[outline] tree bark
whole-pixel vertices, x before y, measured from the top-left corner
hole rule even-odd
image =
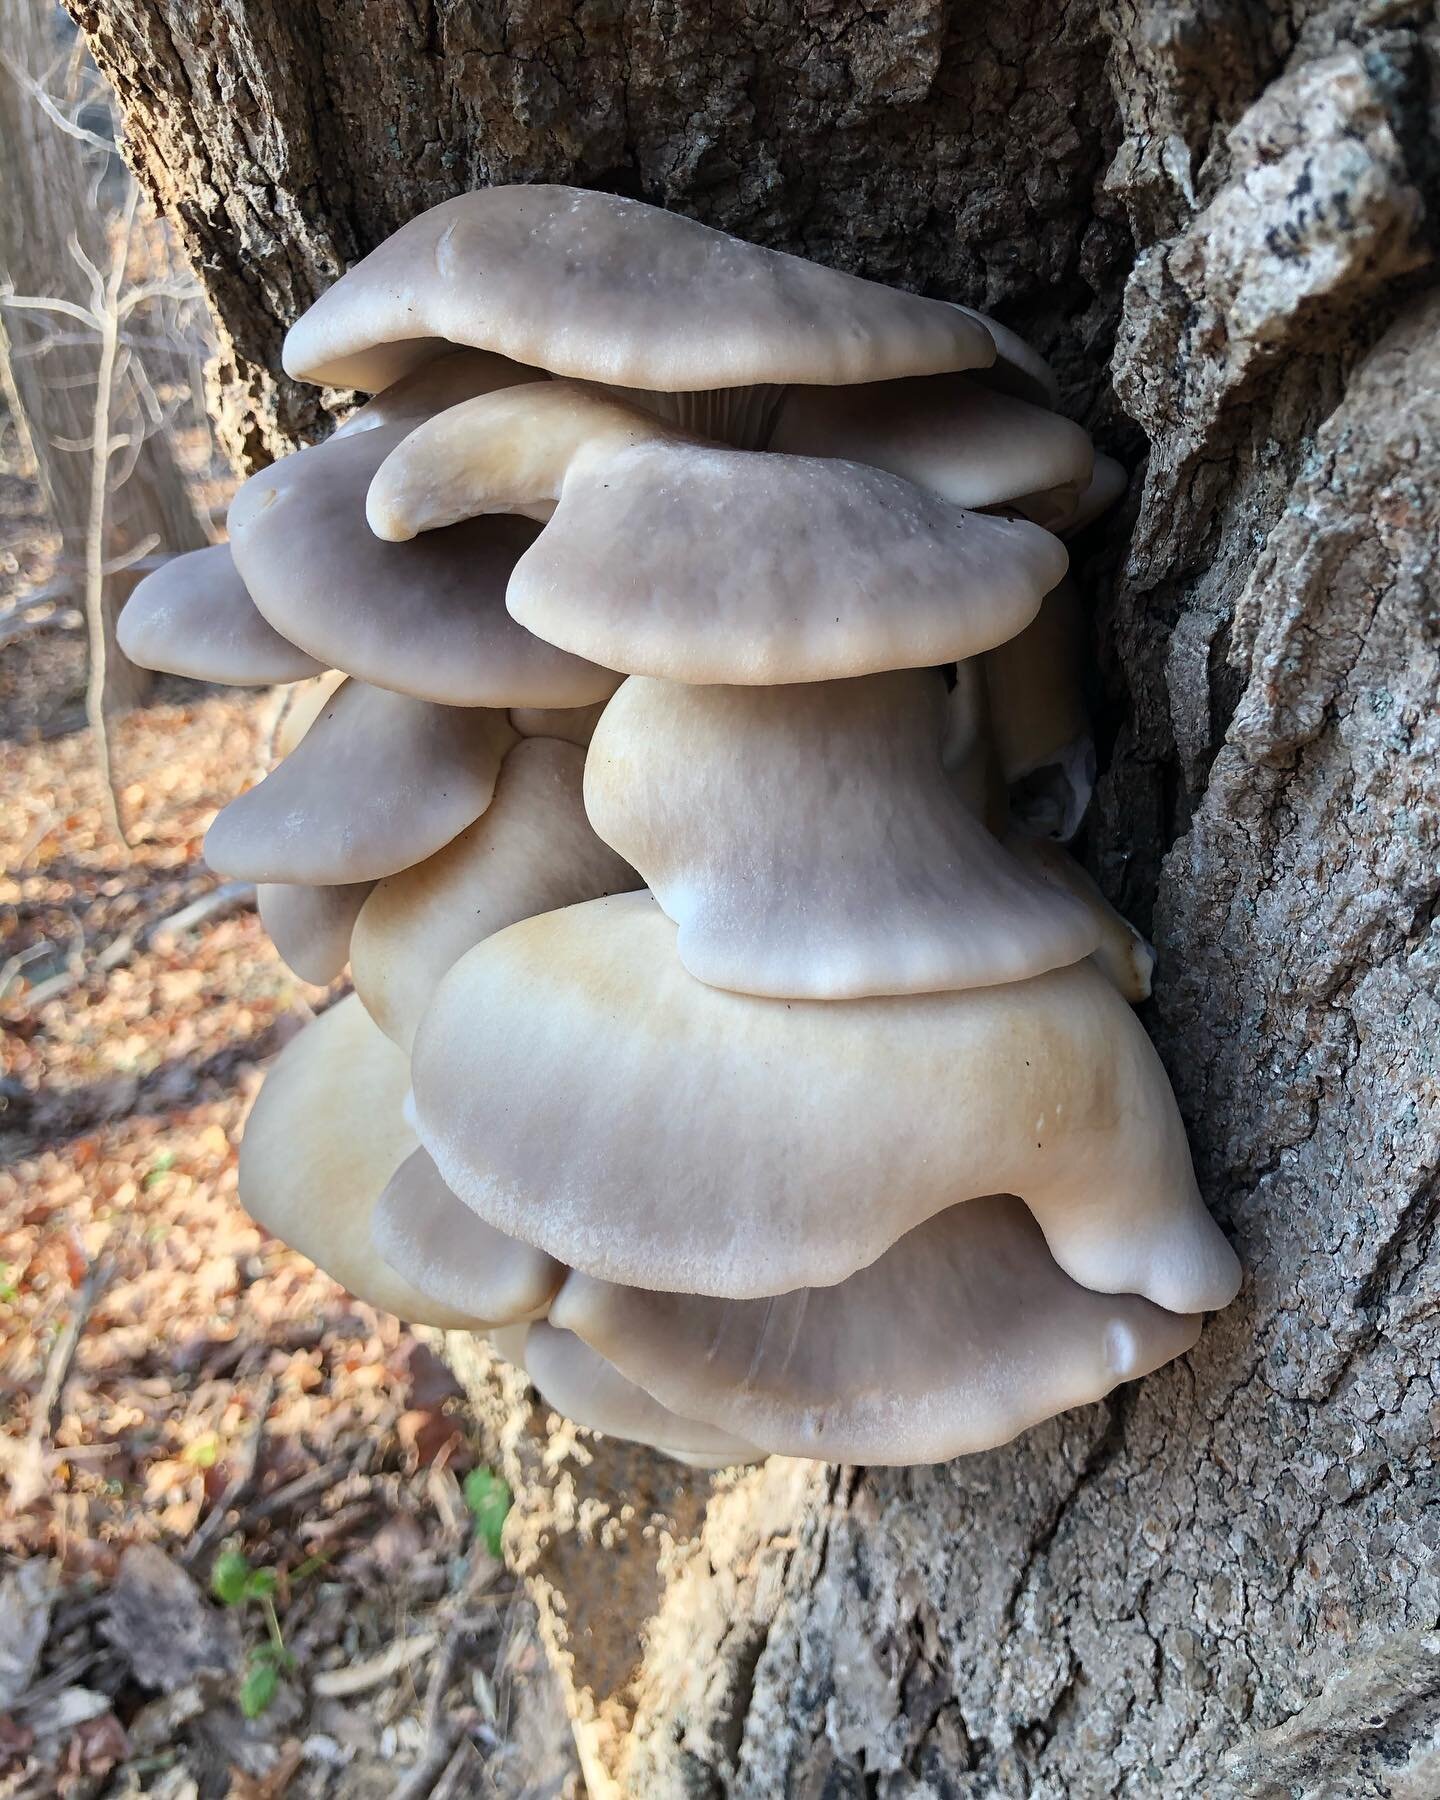
[[[1209,1200],[1249,1268],[1245,1293],[1180,1364],[988,1455],[915,1471],[838,1470],[784,1460],[709,1482],[550,1422],[475,1346],[452,1340],[520,1499],[511,1537],[569,1681],[592,1786],[646,1796],[1432,1795],[1440,1790],[1440,1522],[1434,1454],[1440,1277],[1429,1264],[1437,1217],[1440,902],[1439,303],[1434,295],[1436,26],[1406,0],[1138,0],[794,5],[359,0],[300,9],[283,0],[71,0],[126,108],[131,155],[184,232],[228,332],[232,435],[258,461],[323,427],[322,400],[278,376],[282,330],[345,264],[423,206],[485,180],[562,179],[622,189],[825,262],[994,310],[1056,360],[1069,409],[1135,471],[1129,504],[1080,550],[1093,609],[1103,775],[1085,848],[1101,884],[1158,943],[1159,979],[1146,1019],[1176,1084]]]

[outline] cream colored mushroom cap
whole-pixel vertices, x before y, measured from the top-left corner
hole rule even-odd
[[[647,893],[586,903],[516,924],[473,949],[444,978],[417,1033],[412,1070],[419,1135],[449,1188],[491,1224],[596,1277],[630,1285],[749,1298],[842,1281],[915,1225],[961,1201],[1001,1191],[1021,1196],[1039,1220],[1055,1258],[1071,1277],[1100,1292],[1138,1292],[1174,1312],[1224,1305],[1238,1284],[1238,1263],[1199,1199],[1181,1122],[1157,1055],[1124,1002],[1089,961],[999,988],[857,1001],[779,1001],[736,995],[694,981],[675,955],[675,929]]]
[[[417,1146],[401,1110],[409,1076],[405,1057],[375,1028],[353,995],[318,1017],[287,1045],[268,1073],[246,1124],[239,1157],[239,1194],[243,1206],[263,1228],[309,1258],[361,1300],[410,1321],[446,1328],[470,1328],[475,1319],[432,1301],[389,1268],[371,1247],[369,1225],[373,1204],[397,1167]]]
[[[532,374],[498,358],[469,353],[430,365],[365,406],[332,438],[260,470],[241,486],[230,506],[229,521],[235,561],[259,610],[273,627],[321,661],[376,685],[445,705],[571,707],[605,699],[620,678],[531,635],[505,610],[506,587],[516,562],[537,536],[537,526],[521,518],[474,519],[401,546],[378,540],[365,526],[366,493],[377,468],[418,423],[462,398],[534,380]]]
[[[777,1453],[874,1464],[923,1464],[993,1448],[1048,1417],[1101,1398],[1119,1383],[1142,1376],[1193,1346],[1201,1318],[1171,1314],[1134,1295],[1105,1296],[1080,1286],[1058,1268],[1025,1205],[1010,1196],[988,1196],[953,1207],[908,1232],[876,1261],[837,1285],[748,1302],[641,1290],[570,1275],[551,1308],[551,1324],[574,1332],[671,1410],[702,1419]]]
[[[229,685],[263,685],[294,682],[320,674],[326,667],[279,633],[262,617],[235,567],[229,545],[215,545],[172,558],[137,584],[120,613],[116,630],[119,647],[130,660],[141,667]]]
[[[351,936],[356,919],[373,886],[369,882],[323,886],[305,886],[293,884],[259,884],[257,891],[257,905],[261,920],[281,958],[293,972],[309,983],[323,986],[336,979],[349,959]]]
[[[324,885],[375,880],[431,856],[479,816],[490,803],[502,758],[516,738],[504,713],[437,706],[349,680],[339,687],[294,750],[261,782],[221,809],[205,838],[205,859],[218,871],[255,882]]]
[[[408,1050],[420,1018],[442,976],[466,951],[492,933],[533,914],[642,885],[632,869],[594,834],[581,799],[585,755],[576,745],[532,737],[518,742],[504,758],[492,802],[481,818],[432,857],[380,882],[365,903],[353,933],[350,950],[354,982],[368,1011],[389,1037]]]
[[[784,395],[767,449],[774,453],[845,459],[878,467],[937,493],[954,504],[974,508],[996,505],[1041,490],[1088,483],[1095,457],[1088,433],[1070,420],[957,374],[839,388],[792,388]]]
[[[660,391],[683,391],[783,382],[850,382],[989,365],[995,355],[992,336],[980,321],[954,307],[867,281],[740,240],[674,213],[616,196],[558,185],[491,187],[444,202],[412,220],[344,275],[288,332],[282,360],[291,377],[375,391],[424,359],[434,339],[483,348],[562,375]]]
[[[417,1149],[399,1165],[378,1198],[370,1219],[371,1242],[377,1255],[416,1290],[461,1315],[497,1326],[527,1320],[544,1311],[568,1273],[563,1265],[532,1247],[495,1230],[450,1195],[425,1150]]]
[[[764,1453],[714,1426],[678,1416],[613,1367],[601,1355],[573,1335],[541,1322],[529,1326],[524,1345],[525,1369],[548,1405],[576,1423],[606,1435],[645,1445],[697,1467],[718,1467],[755,1460]]]
[[[941,761],[946,695],[938,673],[913,670],[848,680],[766,688],[696,687],[632,676],[608,705],[585,763],[585,805],[598,835],[637,868],[662,908],[679,926],[675,949],[686,969],[701,981],[738,992],[787,998],[838,999],[919,993],[1013,982],[1080,960],[1097,947],[1101,935],[1087,907],[1023,871],[966,806]]]

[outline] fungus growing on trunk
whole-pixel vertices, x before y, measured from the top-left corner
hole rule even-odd
[[[310,1027],[276,1064],[247,1134],[241,1184],[248,1205],[346,1280],[412,1316],[492,1328],[548,1399],[580,1420],[705,1464],[775,1452],[909,1463],[984,1448],[1182,1353],[1240,1279],[1233,1252],[1204,1209],[1164,1069],[1126,1001],[1146,993],[1153,954],[1053,839],[1078,827],[1091,781],[1081,665],[1089,630],[1061,544],[1123,490],[1124,474],[1058,413],[1054,377],[1028,345],[967,309],[835,274],[628,200],[548,186],[467,194],[413,221],[338,282],[290,332],[289,373],[381,392],[332,439],[252,478],[231,512],[235,565],[280,645],[349,672],[275,772],[219,815],[206,846],[217,867],[278,884],[264,904],[297,967],[332,971],[350,953],[358,992]]]
[[[141,667],[227,685],[289,684],[322,674],[329,664],[311,657],[274,629],[260,613],[236,569],[230,545],[216,545],[171,558],[137,584],[122,610],[117,627],[117,642],[127,657]]]

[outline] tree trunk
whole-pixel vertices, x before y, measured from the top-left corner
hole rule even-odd
[[[1180,1364],[991,1454],[910,1472],[837,1470],[783,1460],[711,1482],[547,1422],[475,1348],[454,1340],[520,1497],[511,1538],[570,1680],[592,1783],[643,1796],[1407,1795],[1440,1793],[1440,1520],[1434,1459],[1440,1275],[1427,1266],[1437,1217],[1440,833],[1440,609],[1437,598],[1440,306],[1432,296],[1437,150],[1429,101],[1438,41],[1427,9],[1400,1],[1074,0],[715,5],[365,0],[314,8],[277,0],[71,0],[126,108],[132,157],[185,233],[229,333],[231,419],[253,460],[321,427],[320,399],[277,375],[282,330],[345,264],[420,208],[485,180],[562,179],[622,189],[831,264],[991,309],[1053,357],[1071,410],[1135,471],[1130,500],[1080,565],[1093,604],[1103,776],[1086,843],[1094,872],[1161,951],[1150,1027],[1176,1084],[1209,1200],[1248,1265],[1246,1292]]]
[[[91,446],[100,419],[99,378],[106,365],[99,334],[65,315],[7,307],[0,328],[0,353],[37,464],[47,511],[62,540],[62,577],[78,596],[92,558],[101,564],[101,640],[92,642],[103,660],[103,709],[107,718],[142,699],[152,677],[127,660],[114,639],[117,614],[143,571],[133,565],[137,555],[180,553],[210,542],[166,433],[152,430],[124,456],[107,456],[108,483],[101,529],[96,537],[95,454]],[[94,304],[94,281],[77,259],[76,251],[103,275],[109,271],[123,238],[118,209],[104,181],[105,157],[55,123],[23,81],[43,83],[66,52],[57,27],[70,28],[51,0],[0,0],[0,218],[0,288],[25,297],[56,298],[85,308]],[[111,434],[139,429],[133,407],[125,419],[110,411]],[[159,383],[161,358],[143,353]],[[123,482],[115,483],[116,465],[128,467]],[[105,385],[118,386],[118,371]]]

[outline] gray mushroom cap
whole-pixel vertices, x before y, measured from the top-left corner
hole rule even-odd
[[[256,882],[319,885],[372,881],[430,857],[484,812],[493,794],[501,760],[516,738],[505,714],[481,709],[440,707],[349,680],[336,689],[294,750],[262,781],[221,810],[205,837],[205,859],[219,872]]]
[[[586,1428],[648,1446],[695,1467],[712,1468],[756,1460],[763,1452],[714,1426],[677,1415],[624,1375],[585,1342],[542,1321],[528,1327],[524,1347],[524,1367],[545,1401],[557,1411]]]
[[[975,987],[1017,981],[1085,958],[1101,941],[1093,916],[1079,901],[1026,873],[969,810],[940,759],[947,701],[938,673],[913,670],[840,681],[760,688],[690,686],[632,676],[608,704],[585,763],[585,804],[597,833],[637,869],[679,930],[675,949],[690,974],[717,987],[780,998],[841,999]]]
[[[444,978],[416,1036],[412,1073],[419,1134],[449,1188],[491,1224],[594,1276],[623,1284],[749,1298],[842,1281],[918,1223],[960,1201],[1000,1191],[1020,1195],[1037,1218],[1060,1267],[1095,1292],[1137,1292],[1174,1311],[1204,1311],[1233,1297],[1239,1265],[1201,1202],[1176,1105],[1157,1055],[1124,1001],[1089,961],[998,988],[848,1001],[777,1001],[732,994],[694,981],[675,956],[675,929],[646,893],[590,902],[516,924],[473,949]]]
[[[313,985],[327,985],[341,973],[348,961],[354,923],[374,884],[366,883],[305,887],[297,884],[258,884],[257,906],[263,924],[281,958],[294,973]]]
[[[426,359],[436,340],[482,348],[561,375],[670,393],[768,383],[868,381],[990,364],[995,344],[983,323],[960,309],[840,273],[729,236],[674,213],[609,194],[537,184],[489,188],[444,202],[409,222],[336,282],[289,331],[284,350],[284,370],[295,378],[376,391]]]
[[[230,545],[214,545],[171,558],[137,584],[123,607],[117,625],[117,640],[124,655],[141,667],[228,685],[264,685],[295,682],[320,674],[326,667],[276,630],[260,613],[234,565]]]
[[[1010,1196],[988,1196],[951,1208],[910,1231],[873,1263],[834,1287],[802,1290],[767,1300],[736,1301],[622,1287],[571,1274],[551,1307],[551,1324],[574,1332],[672,1411],[698,1417],[776,1453],[874,1464],[924,1464],[997,1447],[1045,1418],[1101,1398],[1119,1383],[1143,1376],[1194,1345],[1202,1319],[1171,1314],[1134,1295],[1097,1295],[1060,1271],[1025,1205]]]
[[[1099,1399],[1119,1382],[1138,1378],[1191,1347],[1201,1318],[1171,1314],[1136,1296],[1095,1294],[1060,1272],[1027,1208],[1011,1196],[986,1196],[951,1208],[908,1232],[871,1264],[833,1287],[804,1289],[763,1300],[733,1300],[619,1286],[579,1274],[485,1225],[450,1192],[422,1153],[402,1167],[371,1217],[374,1238],[385,1259],[432,1300],[500,1321],[530,1318],[548,1308],[549,1323],[575,1335],[670,1412],[709,1423],[769,1452],[892,1465],[927,1462],[995,1447],[1047,1416]]]
[[[376,533],[398,541],[469,515],[555,499],[555,515],[517,565],[507,592],[510,613],[536,635],[609,668],[694,683],[760,685],[830,679],[957,660],[1010,638],[1031,620],[1043,594],[1062,578],[1068,557],[1058,540],[1034,525],[965,510],[885,471],[850,462],[731,451],[677,434],[641,411],[558,381],[481,397],[447,410],[416,429],[388,456],[371,485],[366,511]]]
[[[538,1316],[548,1305],[567,1274],[566,1267],[531,1246],[496,1231],[449,1194],[428,1154],[419,1148],[398,1166],[376,1201],[369,1223],[372,1244],[378,1255],[418,1291],[459,1313],[499,1326]]]
[[[1087,432],[1063,416],[994,390],[971,377],[956,374],[839,388],[791,388],[782,400],[767,448],[773,453],[844,459],[883,468],[966,508],[992,507],[1036,492],[1073,486],[1079,492],[1091,479],[1095,456]]]
[[[365,527],[365,495],[376,469],[418,423],[457,400],[533,379],[533,373],[480,353],[462,353],[429,365],[362,408],[329,440],[280,460],[250,477],[233,499],[228,517],[235,560],[258,609],[273,627],[321,661],[376,685],[445,705],[575,707],[607,698],[620,678],[531,635],[505,610],[506,587],[516,562],[537,536],[537,526],[521,518],[474,519],[400,547],[379,541]]]

